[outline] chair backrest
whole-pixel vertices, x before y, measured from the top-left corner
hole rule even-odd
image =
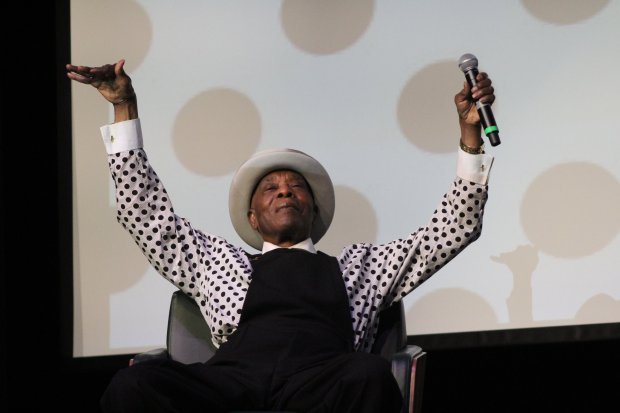
[[[169,357],[185,364],[197,362],[204,362],[215,354],[216,348],[212,341],[211,331],[201,313],[200,308],[193,300],[181,291],[177,290],[172,295],[170,304],[167,333],[167,346]]]
[[[389,360],[390,360],[394,353],[403,349],[407,344],[407,338],[405,318],[404,305],[402,299],[382,311],[379,316],[379,324],[377,334],[371,352],[380,355]]]
[[[211,332],[201,313],[199,306],[189,297],[178,289],[172,294],[169,313],[167,336],[167,347],[169,355],[172,359],[188,364],[195,362],[203,362],[209,359],[215,352],[216,348],[212,341]],[[376,339],[371,352],[382,356],[389,360],[392,355],[404,347],[407,339],[403,303],[399,301],[381,312],[379,327]]]

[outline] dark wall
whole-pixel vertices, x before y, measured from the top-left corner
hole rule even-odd
[[[70,251],[71,199],[70,162],[71,150],[68,81],[64,76],[64,64],[70,61],[68,32],[68,0],[54,2],[18,3],[5,20],[14,20],[18,30],[3,24],[4,37],[1,136],[2,162],[0,204],[2,215],[1,317],[2,373],[0,407],[2,411],[21,412],[60,410],[66,412],[96,412],[98,398],[115,371],[127,365],[129,356],[121,356],[75,359],[71,357],[71,321],[72,283]],[[620,383],[620,340],[611,340],[527,345],[521,344],[450,349],[428,349],[424,401],[425,412],[501,412],[537,410],[587,412],[609,411],[604,406],[617,406],[616,392]]]
[[[61,302],[71,297],[71,291],[63,291],[60,256],[59,210],[71,205],[59,205],[58,173],[67,167],[59,165],[56,79],[57,73],[55,11],[54,2],[29,3],[17,2],[3,12],[2,86],[0,90],[2,103],[1,168],[2,189],[0,195],[2,210],[2,325],[2,411],[43,411],[44,401],[41,393],[56,391],[60,388],[58,373],[61,367],[62,315]]]

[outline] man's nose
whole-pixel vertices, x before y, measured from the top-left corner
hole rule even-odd
[[[292,192],[288,187],[284,187],[280,189],[279,188],[278,197],[279,198],[285,198],[292,197]]]

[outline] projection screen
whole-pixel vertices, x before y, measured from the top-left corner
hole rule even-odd
[[[248,1],[79,0],[71,2],[71,64],[98,66],[124,59],[137,93],[146,150],[173,201],[177,213],[189,219],[195,226],[243,246],[229,221],[227,205],[228,190],[234,170],[255,151],[277,147],[294,147],[315,157],[329,170],[336,189],[336,211],[331,231],[316,247],[335,256],[344,245],[356,242],[383,243],[405,235],[426,223],[455,174],[459,132],[453,99],[465,80],[456,63],[463,53],[473,53],[494,82],[497,99],[493,107],[503,143],[486,151],[495,156],[482,237],[405,299],[408,335],[504,330],[620,322],[620,181],[620,118],[618,111],[620,52],[620,2],[567,0],[473,1],[274,0]],[[113,188],[99,127],[112,121],[112,107],[90,86],[72,84],[73,179],[74,357],[133,353],[164,345],[169,297],[174,288],[151,268],[139,249],[116,221]]]

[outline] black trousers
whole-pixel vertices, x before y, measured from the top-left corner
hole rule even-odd
[[[177,412],[224,413],[234,410],[285,410],[308,413],[348,412],[365,413],[395,413],[401,411],[403,402],[399,388],[391,372],[390,363],[379,356],[365,353],[345,353],[316,363],[287,376],[265,370],[265,374],[256,374],[256,368],[251,375],[242,365],[233,366],[198,364],[185,365],[171,360],[156,360],[143,362],[119,371],[112,380],[101,400],[102,411],[119,413],[130,412]]]

